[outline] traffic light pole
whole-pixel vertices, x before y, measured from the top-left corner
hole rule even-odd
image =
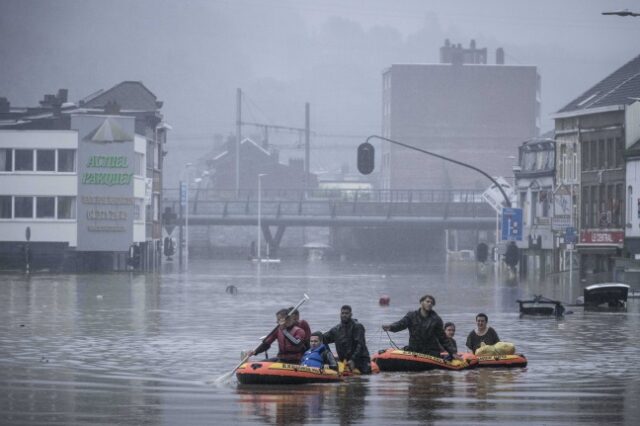
[[[511,201],[500,184],[492,177],[482,170],[476,167],[460,161],[456,160],[415,147],[411,145],[377,135],[372,135],[367,138],[365,143],[370,144],[370,139],[378,139],[413,150],[447,161],[448,161],[473,170],[481,174],[489,179],[500,191],[504,198],[507,207],[511,207]]]

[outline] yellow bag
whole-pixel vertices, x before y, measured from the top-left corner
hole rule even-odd
[[[494,345],[497,352],[501,355],[511,355],[515,354],[516,348],[515,350],[515,346],[513,343],[505,342],[499,342]]]
[[[498,354],[494,345],[487,345],[483,342],[481,342],[481,346],[475,351],[475,355],[482,356],[498,355]]]
[[[493,345],[486,345],[483,341],[480,348],[475,351],[475,355],[484,356],[509,355],[515,354],[515,346],[513,343],[505,342],[499,342]]]

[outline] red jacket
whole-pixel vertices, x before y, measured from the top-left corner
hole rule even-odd
[[[267,336],[261,345],[255,350],[255,354],[261,353],[269,348],[271,344],[277,339],[278,340],[279,350],[277,357],[278,358],[284,361],[299,363],[306,349],[305,344],[305,333],[303,329],[295,325],[285,330],[278,328],[276,332]]]
[[[307,321],[303,319],[300,319],[296,325],[301,328],[302,328],[305,333],[305,340],[307,349],[311,348],[310,347],[310,342],[311,332],[310,327]]]

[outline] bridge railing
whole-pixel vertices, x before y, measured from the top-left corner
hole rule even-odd
[[[479,191],[417,191],[413,190],[401,191],[372,191],[312,192],[285,190],[264,190],[262,196],[261,210],[263,217],[304,216],[312,217],[325,216],[337,217],[356,216],[417,217],[421,216],[442,217],[471,217],[488,216],[493,214],[488,204],[482,200]],[[257,216],[258,205],[257,192],[249,190],[240,193],[242,197],[228,197],[231,192],[209,191],[199,193],[192,190],[189,195],[189,215],[208,215],[221,217],[244,216]],[[170,191],[165,191],[164,206],[170,208],[175,212],[179,211],[177,196],[171,197]]]
[[[376,202],[403,202],[432,203],[437,202],[484,203],[480,190],[426,190],[406,189],[382,190],[360,189],[280,189],[264,188],[261,195],[263,200],[330,200]],[[197,201],[204,200],[212,201],[221,200],[236,200],[255,201],[258,197],[257,189],[242,189],[238,191],[231,189],[212,189],[195,186],[190,188],[190,198]],[[166,188],[163,195],[168,199],[178,199],[178,188]]]

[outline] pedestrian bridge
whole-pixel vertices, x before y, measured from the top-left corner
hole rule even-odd
[[[192,190],[188,198],[188,209],[179,203],[176,190],[166,190],[165,208],[170,207],[176,215],[174,224],[238,226],[257,225],[259,218],[263,227],[275,226],[282,227],[294,226],[349,227],[431,227],[451,229],[495,229],[496,213],[481,197],[481,191],[403,190],[312,190],[308,191],[278,190],[263,190],[259,198],[256,191],[218,191]]]

